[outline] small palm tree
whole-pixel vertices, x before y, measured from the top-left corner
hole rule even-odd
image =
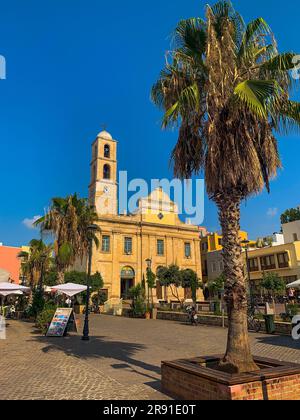
[[[258,18],[246,25],[229,1],[221,1],[211,7],[206,6],[206,19],[194,18],[180,22],[175,32],[174,49],[167,57],[167,63],[152,91],[152,98],[165,112],[162,126],[179,125],[179,137],[172,154],[175,175],[184,178],[190,178],[193,173],[204,171],[208,195],[217,204],[223,235],[223,253],[229,323],[227,350],[220,368],[232,372],[243,372],[258,369],[251,356],[247,326],[247,309],[246,280],[243,268],[242,251],[239,237],[241,201],[262,191],[264,187],[270,190],[270,181],[276,174],[281,164],[274,132],[286,132],[300,123],[300,104],[291,100],[290,95],[294,82],[290,74],[295,54],[290,52],[279,54],[274,36],[264,19]]]
[[[78,258],[82,262],[84,258],[88,254],[90,237],[92,234],[92,239],[98,248],[99,242],[96,234],[91,231],[87,228],[97,220],[97,215],[93,206],[90,205],[87,199],[80,198],[75,194],[62,198],[53,198],[49,211],[46,215],[35,222],[35,225],[41,227],[42,232],[50,232],[54,234],[55,238],[54,247],[55,255],[55,259],[58,275],[58,282],[63,284],[65,271],[75,263]]]
[[[19,258],[22,259],[22,269],[23,273],[29,280],[28,284],[32,287],[42,280],[42,274],[48,271],[52,267],[53,263],[53,244],[45,244],[42,240],[34,239],[29,242],[29,252],[21,251],[18,255]]]

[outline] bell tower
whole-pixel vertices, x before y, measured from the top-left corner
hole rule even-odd
[[[117,143],[107,131],[102,131],[97,137],[92,146],[91,175],[91,182],[89,188],[89,197],[91,204],[95,206],[97,211],[98,215],[118,215],[117,196]]]

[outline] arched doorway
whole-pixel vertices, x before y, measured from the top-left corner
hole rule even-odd
[[[121,296],[119,296],[123,299],[128,299],[130,298],[129,293],[130,287],[131,289],[134,285],[135,281],[135,272],[132,267],[126,266],[122,268],[121,273]]]

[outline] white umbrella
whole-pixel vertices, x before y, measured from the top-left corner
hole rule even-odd
[[[66,283],[68,284],[64,284],[51,287],[52,290],[60,292],[70,297],[75,296],[75,295],[87,290],[87,286],[71,283]]]
[[[12,291],[1,291],[0,289],[0,295],[5,297],[11,295],[21,295],[25,294],[20,290]]]
[[[0,285],[0,293],[5,292],[18,291],[27,292],[31,291],[29,287],[22,286],[18,284],[6,282],[1,282]]]
[[[287,285],[286,287],[289,288],[300,288],[300,279],[296,281]]]

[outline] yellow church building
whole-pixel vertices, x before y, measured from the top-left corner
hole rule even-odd
[[[139,200],[138,209],[134,214],[118,214],[117,143],[108,132],[102,130],[92,145],[91,178],[89,189],[89,200],[96,208],[98,216],[97,223],[100,229],[100,247],[93,250],[92,265],[92,271],[101,273],[104,280],[104,288],[108,291],[108,299],[115,299],[128,298],[128,290],[142,281],[143,277],[146,277],[147,261],[151,260],[151,269],[155,274],[159,267],[175,264],[183,269],[188,268],[197,272],[199,279],[202,279],[201,265],[199,228],[181,221],[178,214],[178,207],[161,188],[152,191],[149,196]],[[158,282],[154,296],[156,300],[174,300],[170,290],[161,287]],[[180,292],[181,298],[188,297],[183,289]],[[203,292],[199,291],[200,298]]]

